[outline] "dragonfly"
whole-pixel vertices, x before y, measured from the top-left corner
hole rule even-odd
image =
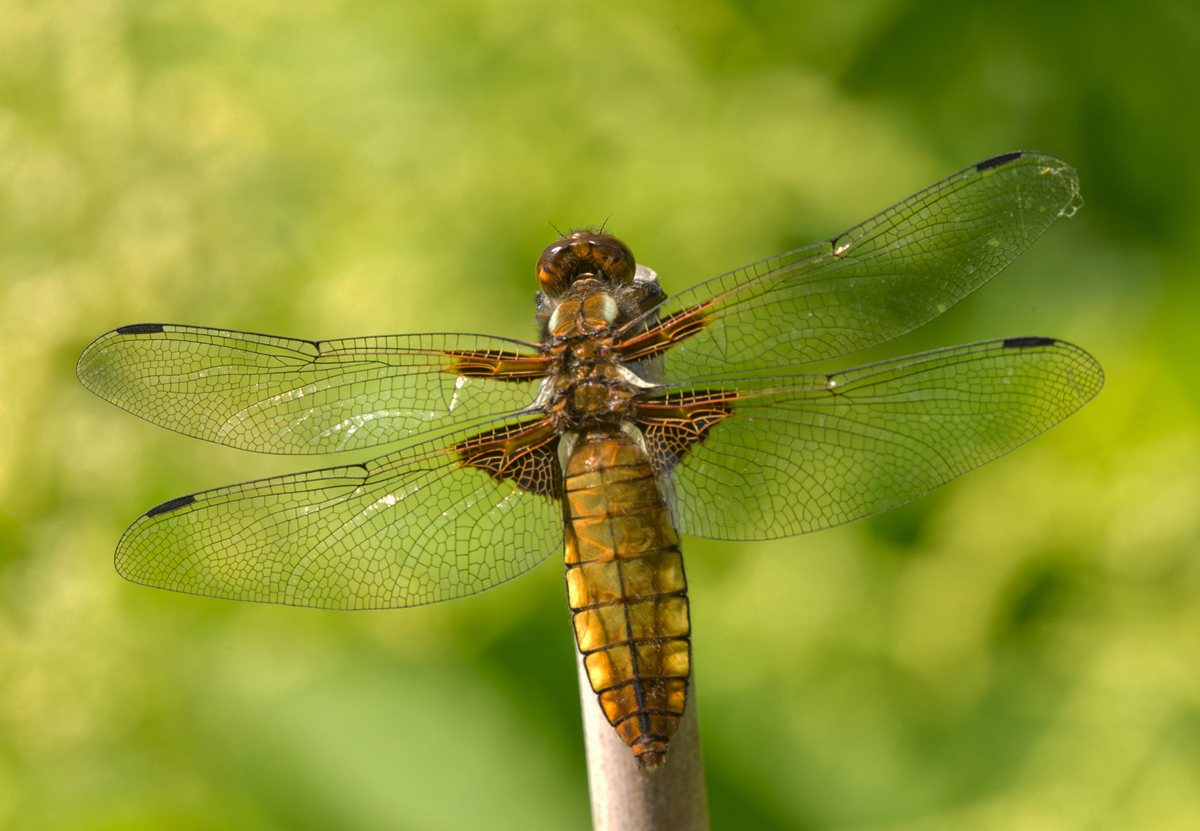
[[[561,549],[575,641],[602,711],[643,768],[661,765],[685,709],[691,675],[691,624],[680,534],[726,540],[763,540],[818,531],[895,507],[1008,452],[1078,410],[1101,390],[1104,373],[1083,349],[1052,337],[1022,336],[951,347],[839,371],[804,372],[804,367],[884,343],[937,317],[997,274],[1060,216],[1072,216],[1080,204],[1077,171],[1056,156],[1028,151],[997,155],[954,174],[836,237],[724,274],[670,296],[624,242],[600,228],[562,234],[537,260],[537,342],[473,334],[418,334],[315,341],[173,324],[133,324],[103,334],[82,353],[76,372],[87,389],[139,417],[185,435],[264,454],[328,454],[402,441],[398,448],[371,461],[245,482],[170,499],[139,516],[117,543],[115,569],[135,583],[203,596],[344,610],[408,607],[472,595],[516,577]]]

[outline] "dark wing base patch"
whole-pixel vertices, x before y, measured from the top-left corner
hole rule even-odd
[[[631,336],[624,337],[619,344],[618,351],[623,361],[643,360],[660,356],[670,348],[695,336],[704,330],[710,324],[706,314],[711,303],[706,302],[671,314],[656,322],[645,331]]]
[[[545,418],[494,429],[466,439],[455,445],[455,450],[464,464],[486,471],[491,478],[498,482],[511,481],[523,491],[539,495],[554,497],[559,495],[560,467],[558,457],[558,439],[551,420]]]
[[[490,378],[496,380],[522,382],[545,377],[550,369],[547,357],[516,352],[509,352],[494,350],[481,350],[467,351],[446,351],[446,356],[454,360],[445,371],[458,376]]]
[[[672,393],[662,397],[639,403],[637,407],[637,421],[642,430],[653,465],[657,471],[668,471],[674,468],[692,448],[704,441],[711,428],[732,414],[732,408],[723,392],[693,391],[684,393]]]

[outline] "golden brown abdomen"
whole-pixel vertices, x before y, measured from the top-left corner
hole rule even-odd
[[[684,571],[676,532],[668,523],[650,465],[638,444],[617,427],[604,425],[582,433],[572,449],[565,471],[567,507],[566,581],[575,632],[591,684],[610,723],[645,767],[660,764],[684,711],[690,671],[690,628]]]

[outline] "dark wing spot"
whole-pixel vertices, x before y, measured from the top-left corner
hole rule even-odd
[[[117,328],[116,333],[122,335],[157,334],[164,332],[164,326],[160,324],[143,323],[145,324],[135,324]]]
[[[1002,348],[1018,348],[1054,345],[1057,342],[1055,338],[1032,336],[1005,339],[1002,344]]]
[[[976,167],[977,172],[981,173],[988,170],[1002,166],[1018,159],[1023,155],[1023,151],[1015,151],[994,156],[978,163]]]
[[[146,517],[155,517],[164,514],[169,513],[196,502],[196,498],[192,495],[188,495],[166,501],[146,512]]]

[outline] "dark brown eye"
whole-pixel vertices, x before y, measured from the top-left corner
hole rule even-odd
[[[576,259],[570,249],[570,237],[558,241],[546,248],[538,259],[536,273],[539,286],[547,295],[556,296],[565,291],[571,284]]]
[[[615,237],[607,235],[595,235],[588,240],[591,246],[590,258],[612,284],[629,285],[633,281],[636,265],[632,252],[624,243]]]
[[[537,277],[540,288],[549,295],[556,296],[566,291],[575,280],[584,275],[601,279],[612,285],[628,285],[633,281],[636,265],[632,252],[625,244],[615,237],[605,234],[598,234],[588,231],[579,231],[557,241],[544,250],[537,263]]]

